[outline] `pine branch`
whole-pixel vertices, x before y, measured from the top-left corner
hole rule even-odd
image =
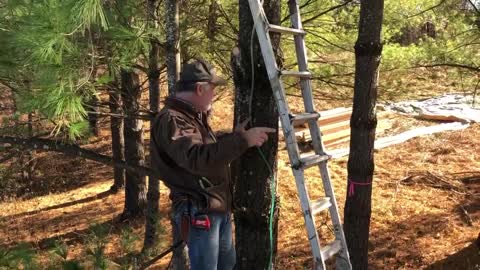
[[[15,152],[13,152],[6,156],[0,159],[0,164],[6,162],[11,159],[18,155],[18,153],[14,151]]]
[[[0,84],[1,84],[8,88],[14,93],[18,92],[17,88],[13,86],[10,82],[1,78],[0,79]]]
[[[132,114],[128,115],[122,114],[109,113],[105,112],[91,111],[87,111],[88,114],[91,114],[101,116],[111,117],[127,119],[136,119],[147,120],[149,121],[153,119],[153,112],[151,115],[141,114]]]
[[[340,86],[344,87],[351,88],[353,89],[354,85],[349,84],[326,79],[321,77],[314,77],[311,79],[316,80],[326,83],[330,86],[334,85],[335,86]]]
[[[439,3],[420,12],[416,14],[408,16],[407,18],[410,18],[418,16],[423,14],[436,8],[440,6],[446,2],[446,0],[441,0]]]
[[[149,71],[149,69],[143,66],[138,64],[135,64],[131,67],[133,67],[140,70],[145,73],[148,73]]]
[[[237,36],[239,31],[238,29],[232,21],[230,17],[224,9],[221,4],[217,4],[222,16],[223,16],[227,23],[229,25],[235,36]]]
[[[307,24],[312,21],[334,10],[338,9],[347,5],[354,1],[352,0],[348,0],[343,3],[335,6],[333,6],[331,7],[326,10],[321,12],[314,16],[303,21],[302,24]]]
[[[307,0],[303,5],[299,6],[299,10],[302,11],[302,9],[306,7],[315,2],[314,0]],[[286,20],[290,19],[291,15],[290,14],[288,15],[281,20],[281,24],[285,22]]]
[[[480,72],[480,66],[470,66],[461,64],[451,63],[438,63],[440,64],[422,65],[418,65],[410,67],[411,69],[423,67],[425,68],[440,67],[450,67],[466,69],[472,71],[476,72]]]
[[[350,49],[348,49],[336,44],[325,38],[314,32],[313,29],[304,29],[307,33],[312,35],[318,38],[319,38],[324,41],[328,44],[330,44],[330,45],[340,49],[344,51],[351,52],[353,53],[354,51]]]
[[[475,4],[476,3],[474,3],[470,0],[468,0],[468,1],[477,13],[479,15],[480,15],[480,11]]]
[[[37,138],[32,138],[26,139],[8,136],[0,136],[0,143],[6,143],[14,145],[18,145],[27,148],[38,150],[59,152],[71,156],[78,157],[82,157],[86,159],[95,161],[106,165],[113,166],[131,171],[133,173],[144,175],[149,175],[159,177],[151,168],[135,165],[131,165],[122,160],[113,160],[113,158],[109,156],[97,153],[93,151],[79,147],[78,145],[65,143],[59,141]]]

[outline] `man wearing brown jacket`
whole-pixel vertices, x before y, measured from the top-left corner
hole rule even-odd
[[[243,124],[232,133],[217,137],[209,126],[207,113],[210,109],[216,85],[223,85],[227,82],[216,75],[212,67],[206,62],[198,59],[183,66],[175,97],[166,98],[165,106],[156,116],[151,132],[151,138],[155,146],[152,153],[152,167],[160,174],[171,191],[170,195],[174,212],[174,220],[188,246],[191,270],[223,270],[233,269],[236,257],[232,237],[232,226],[231,219],[233,188],[231,181],[229,164],[245,152],[249,147],[262,145],[268,138],[268,133],[276,130],[264,127],[256,127],[245,131]]]

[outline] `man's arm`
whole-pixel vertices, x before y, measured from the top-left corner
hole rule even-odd
[[[169,134],[163,133],[165,136],[162,141],[162,145],[168,155],[181,167],[194,174],[207,176],[215,173],[216,168],[224,166],[228,164],[245,152],[249,148],[248,141],[239,133],[231,133],[220,138],[216,143],[204,144],[200,133],[194,125],[189,123],[180,117],[171,117],[168,122]]]

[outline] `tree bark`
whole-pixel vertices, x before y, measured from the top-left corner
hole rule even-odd
[[[166,32],[167,37],[166,44],[166,62],[167,66],[168,88],[168,92],[169,96],[174,95],[176,88],[176,83],[179,78],[180,70],[180,66],[181,60],[180,60],[179,37],[179,4],[177,0],[166,0]]]
[[[179,4],[177,0],[166,0],[166,29],[167,33],[166,52],[167,75],[168,83],[168,92],[169,96],[174,96],[176,89],[176,83],[179,78],[180,70],[180,62],[179,37]],[[183,244],[173,251],[173,259],[171,269],[178,270],[182,270],[189,269],[187,246]],[[172,227],[172,233],[173,243],[178,242],[181,238],[174,221],[171,212],[170,216]]]
[[[99,110],[98,103],[99,101],[97,96],[93,94],[91,98],[88,102],[89,108],[88,110],[93,112],[92,113],[88,113],[88,119],[90,132],[95,136],[99,136],[98,119],[98,114]]]
[[[148,181],[147,206],[144,245],[143,249],[147,250],[153,247],[157,239],[157,230],[159,218],[159,201],[160,195],[159,184],[159,178],[149,176]],[[159,85],[159,68],[158,64],[159,48],[158,41],[153,37],[150,38],[149,67],[148,75],[149,87],[149,97],[150,109],[152,113],[157,113],[159,109],[160,92]],[[158,30],[158,26],[156,22],[157,16],[157,12],[156,8],[157,4],[157,0],[148,0],[147,5],[147,12],[149,28],[152,30]],[[153,140],[150,139],[150,153],[155,145],[153,144]],[[150,164],[152,164],[152,155],[150,154]],[[150,122],[150,128],[153,124],[153,118]],[[151,139],[154,136],[150,136]]]
[[[272,199],[271,192],[276,192],[276,185],[272,185],[272,179],[276,177],[276,155],[278,147],[278,133],[269,136],[269,140],[258,150],[254,148],[250,149],[238,160],[232,164],[232,173],[235,187],[234,200],[235,205],[239,210],[235,212],[235,238],[237,254],[237,260],[236,269],[269,269],[270,250],[273,254],[271,263],[275,261],[278,218],[278,197],[276,201],[272,225],[274,242],[270,243],[269,232],[269,224]],[[251,38],[253,23],[248,1],[239,1],[239,48],[235,48],[231,58],[235,85],[235,125],[246,119],[250,118],[250,126],[265,126],[274,128],[278,130],[278,113],[256,35],[253,41],[253,53],[254,69],[252,74],[252,58],[250,54],[251,46]],[[271,24],[280,24],[280,0],[264,0],[264,10]],[[271,36],[274,50],[278,50],[280,41],[279,35]],[[252,76],[254,81],[253,92],[251,92]],[[262,159],[262,153],[265,157],[268,164]]]
[[[144,166],[145,161],[143,143],[143,120],[132,118],[124,118],[125,159],[128,164]],[[143,214],[143,210],[146,203],[146,184],[145,177],[131,172],[127,171],[125,184],[125,206],[123,216],[124,218],[133,217]],[[141,89],[139,82],[138,74],[132,71],[121,70],[121,93],[123,105],[123,111],[128,115],[138,114],[141,94]]]
[[[33,179],[34,172],[37,161],[36,163],[35,155],[36,151],[30,149],[23,152],[21,156],[20,161],[22,165],[22,180],[30,183]],[[34,132],[33,129],[33,112],[29,112],[27,116],[27,137],[33,137]],[[25,85],[29,90],[31,87],[31,82],[27,81],[26,80]],[[12,107],[16,110],[16,100],[12,97],[13,102],[14,106]]]
[[[124,119],[121,117],[110,116],[110,125],[112,141],[112,154],[114,160],[124,160]],[[110,111],[113,115],[122,114],[122,104],[121,100],[120,89],[118,89],[118,83],[115,81],[112,85],[109,90],[109,105]],[[114,182],[110,191],[117,192],[124,186],[125,182],[125,170],[121,168],[114,167]]]
[[[34,170],[35,170],[36,162],[35,155],[36,151],[29,149],[31,150],[24,151],[24,152],[21,157],[21,164],[23,164],[22,171],[22,176],[23,180],[29,182],[33,180]],[[27,137],[32,137],[33,135],[33,113],[29,113],[27,117]]]
[[[348,182],[347,187],[348,193],[344,213],[345,221],[344,228],[353,269],[368,269],[368,243],[371,212],[371,200],[374,165],[374,144],[377,121],[375,107],[377,97],[378,75],[382,46],[380,38],[383,16],[384,0],[361,0],[359,27],[359,33],[355,48],[356,62],[353,107],[350,123],[351,127],[350,153],[348,161]]]

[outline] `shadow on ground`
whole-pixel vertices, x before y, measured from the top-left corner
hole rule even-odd
[[[449,256],[446,258],[438,261],[426,268],[428,270],[480,270],[480,251],[478,245],[475,243],[473,243],[468,246],[454,254]]]

